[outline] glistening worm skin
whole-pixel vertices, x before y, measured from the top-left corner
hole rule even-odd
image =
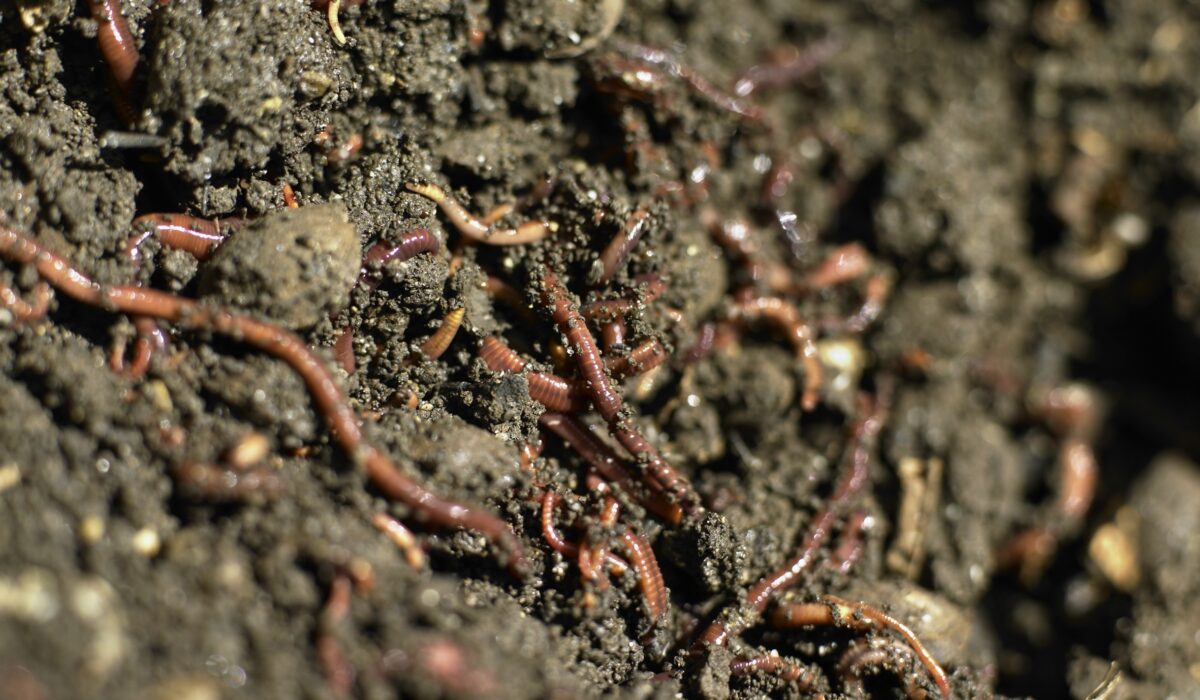
[[[820,603],[793,603],[776,609],[771,616],[771,624],[777,628],[796,628],[808,626],[837,626],[863,631],[871,631],[882,628],[894,631],[904,638],[917,657],[930,673],[944,698],[948,700],[952,694],[948,679],[944,671],[910,628],[873,606],[860,602],[854,602],[826,594]]]
[[[97,40],[101,54],[108,66],[115,90],[114,101],[120,117],[127,124],[132,123],[134,115],[131,102],[136,72],[140,61],[138,50],[127,22],[121,13],[120,0],[88,0],[89,9],[93,18],[97,23]]]
[[[190,330],[202,330],[232,337],[288,364],[304,381],[318,410],[332,430],[334,438],[355,463],[362,465],[370,482],[387,496],[411,507],[417,515],[436,525],[478,530],[507,556],[509,568],[517,574],[525,570],[526,562],[518,537],[503,520],[482,510],[442,498],[402,473],[387,455],[365,440],[356,413],[323,362],[298,336],[278,326],[160,291],[125,285],[102,286],[75,268],[65,259],[40,245],[27,235],[10,228],[0,227],[0,256],[17,263],[34,266],[42,279],[62,293],[82,303],[106,310],[157,318]]]
[[[600,257],[602,271],[599,280],[602,285],[610,281],[621,268],[636,245],[648,227],[649,211],[646,206],[642,206],[630,215],[619,232],[605,248]]]
[[[484,339],[478,354],[492,372],[525,373],[530,398],[542,404],[552,411],[567,413],[579,412],[586,409],[587,405],[586,395],[576,382],[551,373],[531,371],[525,372],[527,362],[517,353],[495,337],[489,336]]]
[[[659,619],[668,613],[669,602],[664,581],[652,549],[643,537],[627,530],[621,535],[621,541],[625,548],[631,563],[637,571],[639,579],[639,587],[647,604],[648,611],[653,619]]]
[[[670,502],[662,491],[652,491],[644,495],[631,491],[633,476],[626,466],[609,446],[592,434],[579,420],[565,414],[546,412],[539,419],[539,424],[557,435],[574,449],[606,480],[615,484],[636,498],[645,508],[674,526],[681,522],[683,513],[679,505]]]
[[[525,222],[512,229],[495,229],[468,212],[456,199],[441,188],[431,184],[406,183],[406,188],[433,201],[442,211],[461,234],[479,243],[502,246],[527,244],[540,240],[558,229],[557,223],[543,220],[533,220]]]
[[[207,260],[227,237],[229,233],[245,224],[247,220],[239,218],[208,219],[173,213],[150,213],[135,218],[132,223],[133,228],[138,231],[125,242],[124,254],[135,263],[141,260],[141,246],[152,237],[156,237],[165,248],[187,252],[200,261]]]
[[[606,374],[605,366],[594,338],[577,308],[568,297],[555,272],[546,266],[543,276],[543,298],[551,312],[551,317],[576,351],[578,365],[594,404],[601,415],[609,424],[613,436],[636,458],[645,460],[647,472],[667,491],[674,495],[687,509],[696,510],[698,501],[687,480],[665,461],[629,420],[620,416],[622,401]]]

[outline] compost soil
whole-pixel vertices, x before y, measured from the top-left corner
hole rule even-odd
[[[340,7],[341,46],[321,10],[299,0],[120,2],[141,56],[128,124],[116,108],[87,4],[65,0],[0,1],[0,216],[106,284],[136,282],[244,311],[295,330],[331,364],[372,440],[433,491],[498,513],[522,539],[530,570],[519,578],[477,532],[434,529],[372,488],[334,442],[301,381],[287,366],[227,338],[177,330],[140,379],[110,369],[112,346],[136,334],[130,319],[57,296],[44,320],[0,319],[0,698],[665,697],[739,698],[806,695],[776,673],[731,674],[731,661],[776,653],[819,670],[826,695],[889,697],[938,692],[920,665],[851,678],[844,660],[864,633],[846,629],[774,630],[738,608],[749,586],[792,556],[840,470],[860,393],[891,398],[858,511],[867,517],[862,558],[840,571],[829,544],[792,595],[808,601],[828,592],[881,607],[911,626],[948,673],[955,697],[1200,697],[1200,486],[1196,354],[1200,322],[1200,10],[1185,0],[1033,0],[809,2],[368,0]],[[556,518],[567,539],[606,538],[582,459],[548,434],[536,459],[521,450],[539,440],[539,414],[522,374],[489,372],[477,355],[482,337],[500,336],[544,369],[574,370],[539,292],[547,263],[581,300],[636,298],[629,343],[658,337],[670,353],[663,367],[621,385],[630,416],[695,487],[705,511],[675,527],[627,500],[620,521],[647,536],[669,589],[670,612],[652,620],[633,574],[589,581],[542,536],[541,489],[576,495]],[[799,281],[839,246],[858,241],[872,256],[870,273],[891,292],[865,331],[843,322],[860,306],[864,279],[794,294],[800,315],[816,327],[825,376],[814,411],[799,405],[814,378],[776,327],[736,321],[738,289],[765,289],[711,233],[713,219],[746,222],[761,258]],[[1021,532],[1056,519],[1060,433],[1037,409],[1039,395],[1061,386],[1086,386],[1096,399],[1098,486],[1086,518],[1065,524],[1040,571],[1007,567],[1002,549]],[[134,217],[151,211],[250,219],[207,261],[148,241],[136,266],[124,251]],[[409,182],[439,184],[479,213],[516,201],[508,225],[530,216],[557,222],[555,233],[528,246],[471,245]],[[183,465],[220,465],[266,439],[253,467],[270,488],[233,500],[198,484]],[[421,226],[435,233],[441,250],[357,275],[362,250]],[[599,256],[630,215],[645,207],[644,233],[611,282],[600,283]],[[809,50],[813,67],[737,98],[733,85],[752,65],[779,66]],[[429,563],[420,567],[371,523],[382,511],[413,527]],[[748,621],[727,647],[692,651],[699,632],[721,614]],[[456,307],[466,315],[446,353],[431,361],[418,347]],[[901,514],[917,473],[933,498],[914,532],[902,532]],[[0,281],[27,296],[38,282],[35,271],[5,263]],[[635,278],[650,272],[669,282],[661,300],[646,301]],[[345,615],[326,602],[352,571],[358,572]],[[332,347],[349,327],[355,364],[335,363]],[[694,351],[709,320],[725,332],[711,351]],[[516,304],[488,291],[489,275],[517,289]],[[115,131],[153,136],[142,148],[125,148]],[[286,209],[283,185],[293,187],[301,209]]]

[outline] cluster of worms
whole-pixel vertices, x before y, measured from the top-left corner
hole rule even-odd
[[[505,225],[551,194],[551,177],[526,202],[502,205],[480,217],[444,187],[430,182],[405,182],[408,192],[430,200],[467,246],[541,246],[524,283],[492,273],[486,283],[491,297],[549,335],[558,351],[545,365],[519,352],[498,334],[478,338],[476,356],[493,372],[521,375],[542,412],[538,422],[542,438],[522,446],[522,468],[528,472],[542,547],[575,566],[584,585],[586,606],[616,581],[632,577],[651,626],[672,626],[672,600],[653,548],[651,533],[699,521],[708,510],[684,470],[670,463],[624,393],[621,382],[666,367],[696,366],[763,326],[784,339],[804,379],[799,408],[810,413],[821,405],[825,371],[816,345],[821,338],[861,335],[881,316],[892,284],[888,271],[858,242],[835,246],[809,267],[772,257],[752,222],[724,216],[707,202],[706,179],[720,164],[719,149],[702,142],[696,150],[706,156],[677,181],[663,182],[626,217],[616,234],[593,250],[596,275],[584,281],[554,249],[560,224],[539,216]],[[806,663],[772,652],[738,655],[730,665],[731,677],[770,675],[814,695],[861,687],[863,676],[884,669],[897,673],[907,697],[951,696],[951,680],[910,628],[875,604],[833,596],[790,597],[821,563],[846,577],[862,554],[868,521],[862,501],[870,486],[870,463],[888,415],[892,378],[882,370],[847,417],[846,446],[839,476],[788,560],[750,586],[744,597],[677,642],[679,649],[698,659],[761,623],[780,631],[826,627],[860,634],[835,664]],[[170,343],[161,323],[178,329],[225,335],[282,361],[301,377],[335,441],[379,493],[402,504],[427,526],[476,530],[490,541],[514,576],[523,577],[531,567],[524,546],[509,524],[486,510],[440,497],[406,474],[408,467],[366,440],[358,415],[323,356],[290,330],[247,315],[136,284],[104,286],[23,231],[0,226],[0,258],[36,269],[38,280],[27,301],[11,286],[0,282],[0,302],[18,323],[34,323],[48,314],[54,293],[134,320],[133,347],[117,341],[109,358],[112,369],[136,381]],[[810,77],[838,46],[829,40],[751,68],[725,91],[668,51],[615,40],[590,59],[592,86],[611,103],[627,136],[624,166],[636,169],[656,153],[641,107],[667,108],[677,88],[753,132],[770,133],[764,110],[751,97]],[[660,302],[670,289],[670,271],[630,270],[653,225],[651,208],[661,201],[704,228],[728,261],[734,283],[723,304],[708,319],[688,319],[667,306],[662,313],[694,328],[691,347],[671,349],[663,337],[635,337],[630,320]],[[1064,487],[1050,522],[1019,535],[1005,554],[1018,565],[1038,566],[1087,511],[1096,476],[1089,440],[1095,424],[1090,397],[1065,389],[1049,392],[1039,410],[1061,440]],[[258,467],[266,443],[250,436],[228,452],[219,464],[184,463],[172,472],[180,486],[217,502],[280,497],[280,483]],[[204,260],[246,219],[207,220],[157,212],[137,217],[122,252],[136,269],[148,240]],[[345,562],[334,576],[320,622],[315,651],[335,696],[353,692],[354,672],[338,647],[336,629],[348,613],[352,592],[372,586],[369,574]],[[89,0],[119,115],[131,123],[138,52],[115,0]],[[382,267],[441,251],[438,237],[423,227],[375,242],[365,253],[358,285],[369,292],[380,284]],[[579,492],[540,477],[533,465],[551,439],[583,464]],[[427,565],[419,540],[405,525],[382,511],[371,520],[415,568]],[[452,304],[439,329],[418,346],[422,358],[440,359],[463,328],[466,307]],[[805,300],[854,286],[852,311],[834,318],[806,319]],[[445,640],[426,649],[428,665],[452,683],[463,681],[463,651]],[[759,188],[762,201],[773,206],[784,199],[793,174],[779,157]],[[351,326],[334,316],[340,332],[331,352],[348,375],[357,370]],[[785,245],[796,245],[794,218],[779,205],[777,221]],[[314,1],[312,7],[326,11],[338,42],[344,42],[337,16],[342,2]],[[360,136],[330,149],[330,159],[351,159],[364,147]],[[652,528],[640,519],[643,512],[658,521]],[[472,680],[476,690],[495,679]],[[611,292],[620,278],[624,292]]]

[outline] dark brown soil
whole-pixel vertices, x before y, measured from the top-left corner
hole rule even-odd
[[[826,697],[938,696],[928,672],[909,662],[855,682],[844,666],[863,637],[903,655],[894,635],[835,628],[778,631],[740,607],[748,587],[792,557],[839,475],[860,395],[891,397],[885,425],[870,453],[870,485],[849,510],[869,516],[862,558],[844,574],[834,566],[842,525],[789,596],[810,602],[828,593],[878,606],[910,626],[948,673],[955,697],[1200,697],[1200,402],[1200,23],[1200,10],[1184,0],[805,1],[372,0],[340,8],[347,44],[339,47],[322,13],[301,0],[120,2],[141,52],[132,124],[117,116],[87,2],[0,0],[0,224],[27,232],[104,284],[140,283],[269,319],[298,332],[334,367],[333,343],[350,327],[356,366],[334,370],[373,441],[436,493],[491,510],[513,527],[531,564],[520,579],[478,532],[436,529],[374,489],[332,439],[299,376],[233,338],[179,331],[138,380],[110,370],[110,347],[135,335],[131,319],[56,296],[46,318],[25,323],[0,308],[0,698],[595,697],[797,698],[806,692],[771,673],[731,675],[734,660],[776,653],[819,670]],[[657,337],[670,352],[663,367],[621,385],[629,416],[694,486],[704,507],[676,527],[626,497],[618,526],[605,529],[580,456],[546,432],[542,455],[528,463],[520,451],[542,433],[524,375],[489,372],[477,355],[483,337],[500,336],[546,371],[574,372],[540,294],[544,265],[555,267],[581,301],[638,296],[637,275],[660,274],[668,289],[628,317],[630,343]],[[710,234],[709,219],[747,222],[761,260],[796,284],[841,244],[860,242],[890,292],[880,316],[861,331],[841,322],[859,308],[865,280],[790,294],[816,332],[825,376],[816,410],[799,405],[813,379],[778,328],[737,321],[737,295],[772,292]],[[556,519],[570,541],[606,542],[631,526],[651,543],[669,590],[670,613],[654,621],[631,573],[597,585],[543,537],[540,493],[574,494]],[[505,203],[559,225],[549,238],[522,247],[469,246],[430,200],[406,190],[405,182],[438,183],[481,214]],[[135,217],[152,211],[253,219],[205,262],[150,241],[137,267],[123,251]],[[197,483],[186,465],[222,465],[250,433],[266,440],[259,493],[236,500]],[[1084,518],[1059,509],[1059,447],[1075,437],[1096,449],[1099,486]],[[728,105],[731,86],[749,67],[833,46],[811,72]],[[442,250],[367,272],[372,284],[354,284],[363,250],[420,226],[434,231]],[[1071,432],[1046,411],[1044,396],[1067,386],[1096,396],[1095,429]],[[633,211],[646,206],[645,233],[610,283],[600,284],[600,254]],[[384,511],[413,527],[430,563],[418,568],[371,521]],[[1009,543],[1032,527],[1055,534],[1043,566],[1009,566]],[[418,348],[454,308],[467,312],[446,354],[426,360]],[[747,623],[726,648],[692,649],[699,633],[718,616]],[[369,567],[375,585],[356,585],[344,617],[326,609],[330,591]],[[31,298],[37,271],[4,262],[0,282]],[[918,471],[931,496],[912,533],[903,521]],[[693,354],[707,321],[728,331],[710,354]],[[664,49],[683,69],[635,60],[639,45]],[[489,274],[519,291],[515,306],[486,291]],[[771,199],[763,183],[782,164],[793,179]],[[124,148],[112,131],[154,136],[148,148]],[[338,648],[353,679],[331,675],[330,648]],[[301,209],[284,210],[283,185],[294,187]],[[762,109],[761,120],[735,113],[742,104]]]

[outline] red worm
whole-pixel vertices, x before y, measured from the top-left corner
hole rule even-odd
[[[526,244],[540,240],[558,229],[558,223],[542,220],[533,220],[525,222],[512,229],[496,229],[471,214],[452,196],[439,187],[431,184],[406,183],[406,188],[431,200],[438,205],[446,216],[461,234],[479,243],[502,246]]]
[[[232,337],[288,364],[304,381],[318,410],[332,430],[334,438],[355,463],[362,465],[370,482],[387,496],[411,507],[417,515],[443,527],[461,527],[480,531],[507,556],[510,568],[515,572],[523,571],[526,563],[519,540],[503,520],[485,511],[441,498],[401,472],[388,456],[365,440],[356,413],[339,387],[332,373],[302,339],[281,327],[216,307],[207,306],[169,293],[127,285],[102,286],[75,268],[65,259],[40,245],[27,235],[10,228],[0,227],[0,256],[17,263],[34,266],[42,278],[62,293],[82,303],[102,309],[160,319],[190,330],[201,330]]]
[[[524,371],[530,397],[553,411],[572,413],[586,410],[587,404],[586,394],[576,382],[551,373],[531,371],[525,372],[527,362],[517,353],[495,337],[489,336],[483,340],[479,355],[491,371],[519,373]]]
[[[669,607],[669,602],[666,587],[652,549],[643,537],[627,530],[621,535],[621,541],[625,548],[631,563],[637,571],[639,579],[639,587],[646,602],[651,618],[658,619],[667,614]]]
[[[222,219],[206,219],[183,214],[167,213],[151,213],[134,218],[132,225],[138,232],[125,241],[124,254],[137,264],[141,258],[141,246],[153,236],[166,248],[185,251],[200,261],[207,260],[231,232],[247,223],[246,219],[233,217]]]
[[[850,517],[841,534],[841,542],[834,554],[826,563],[829,567],[843,575],[847,575],[862,556],[865,547],[864,532],[870,528],[873,520],[866,513],[860,511]]]
[[[152,237],[157,238],[163,247],[187,252],[198,260],[206,260],[227,237],[228,233],[244,225],[248,220],[234,217],[223,219],[205,219],[182,214],[166,213],[151,213],[135,218],[132,225],[136,232],[127,239],[123,249],[125,256],[138,267],[141,262],[141,247]],[[125,364],[125,344],[123,340],[114,344],[110,357],[110,367],[115,371],[136,379],[145,374],[155,353],[165,351],[169,344],[166,336],[154,321],[145,317],[133,316],[137,337],[131,364]]]
[[[577,452],[606,480],[615,484],[634,497],[648,510],[672,525],[681,523],[683,513],[679,505],[668,501],[661,491],[653,490],[648,494],[639,494],[632,489],[633,477],[628,468],[609,446],[599,439],[578,420],[570,416],[557,413],[544,413],[539,419],[539,424],[557,435]]]
[[[802,284],[803,289],[818,290],[843,284],[863,276],[870,269],[871,257],[862,245],[857,243],[850,243],[834,249],[821,264],[805,275]]]
[[[137,47],[127,22],[121,12],[120,0],[88,0],[89,9],[93,18],[97,23],[97,40],[101,54],[107,65],[114,87],[114,101],[119,115],[126,124],[132,123],[134,115],[131,103],[134,85],[134,81],[140,58]]]
[[[751,121],[762,120],[762,109],[736,96],[728,94],[717,88],[692,68],[667,51],[633,43],[613,40],[616,48],[623,53],[643,62],[662,67],[685,82],[696,92],[716,106]]]
[[[552,318],[578,354],[577,363],[598,411],[609,422],[616,421],[622,405],[621,398],[607,377],[603,360],[598,348],[583,318],[568,296],[552,269],[547,267],[543,274],[544,298],[551,311]]]
[[[649,338],[630,351],[627,355],[606,358],[606,366],[615,378],[621,379],[645,373],[659,366],[667,358],[667,351],[656,338]]]
[[[600,352],[584,320],[562,286],[553,270],[546,266],[543,277],[543,297],[551,312],[551,317],[576,351],[576,360],[588,391],[599,413],[608,422],[613,436],[636,458],[645,460],[647,471],[663,488],[681,501],[685,508],[694,510],[699,504],[687,480],[666,462],[629,420],[620,416],[622,403],[619,395],[608,378]]]
[[[554,524],[554,515],[562,498],[555,491],[547,489],[542,497],[542,505],[541,518],[544,537],[553,549],[569,559],[576,559],[580,555],[578,546],[565,540]],[[608,553],[605,560],[611,572],[616,575],[623,575],[630,567],[629,563],[615,554]]]
[[[618,319],[605,324],[601,328],[601,338],[605,351],[610,352],[619,351],[623,350],[627,331],[625,323],[622,319]]]
[[[855,642],[839,659],[836,668],[843,681],[844,689],[852,693],[857,689],[861,695],[864,690],[862,682],[864,675],[875,670],[883,669],[895,671],[903,681],[905,696],[911,700],[924,700],[927,696],[926,692],[907,670],[915,666],[916,660],[911,649],[898,639],[879,637],[872,640]]]
[[[334,343],[333,348],[334,358],[348,375],[354,374],[356,367],[356,360],[353,347],[354,335],[351,326],[344,326]]]
[[[826,38],[799,50],[794,50],[782,58],[753,66],[745,71],[735,84],[734,93],[739,97],[745,98],[762,88],[777,88],[805,80],[820,66],[827,61],[841,49],[841,42],[832,38]]]
[[[859,309],[841,324],[845,329],[853,333],[861,333],[878,318],[891,291],[891,283],[885,275],[873,275],[865,281],[862,302]]]
[[[581,307],[580,314],[589,319],[600,322],[609,322],[617,320],[633,311],[658,299],[666,290],[667,286],[665,281],[657,274],[650,273],[636,277],[635,281],[638,285],[636,298],[625,298],[592,302]]]
[[[953,695],[945,672],[911,629],[894,618],[875,607],[862,602],[853,602],[831,595],[824,595],[821,603],[791,603],[774,610],[771,616],[771,624],[778,628],[791,629],[810,626],[826,626],[845,627],[860,631],[873,631],[879,629],[889,629],[902,636],[933,678],[943,697],[948,700]]]
[[[33,289],[33,303],[23,300],[12,287],[5,283],[0,283],[0,307],[7,309],[12,316],[13,321],[18,324],[34,322],[42,319],[48,310],[52,295],[50,287],[44,282],[39,282]]]
[[[315,644],[317,657],[330,688],[330,692],[336,697],[347,697],[353,688],[356,675],[354,667],[345,656],[336,635],[336,628],[347,616],[350,609],[352,586],[351,578],[343,573],[337,573],[332,581],[328,598],[321,612]]]
[[[729,668],[731,677],[741,677],[757,673],[766,673],[774,676],[786,682],[794,683],[800,692],[808,692],[814,690],[822,679],[820,671],[815,667],[806,667],[796,662],[786,659],[775,654],[771,654],[752,658],[740,657],[731,662]],[[825,697],[821,695],[816,697]]]
[[[600,256],[601,272],[599,283],[603,285],[609,282],[624,265],[630,254],[648,227],[649,219],[649,206],[643,205],[629,216],[621,230],[604,249]]]
[[[398,243],[390,243],[382,240],[378,241],[368,248],[364,255],[359,276],[358,283],[368,290],[373,290],[380,282],[379,276],[370,274],[373,270],[381,268],[393,261],[403,262],[422,253],[436,253],[440,247],[438,239],[426,229],[419,228],[402,233]],[[356,360],[353,351],[353,332],[350,326],[344,326],[334,344],[333,349],[335,358],[348,374],[353,374],[356,367]],[[450,335],[446,342],[453,339],[453,331],[446,330]],[[433,341],[435,336],[431,336],[425,343]],[[454,331],[458,330],[455,324]]]
[[[273,500],[280,496],[283,490],[283,482],[275,472],[269,468],[241,470],[210,464],[191,462],[185,462],[173,470],[173,478],[182,489],[204,500],[215,502],[237,502],[254,501],[258,499]]]
[[[854,422],[844,471],[825,505],[813,518],[799,552],[779,568],[770,573],[749,589],[744,606],[751,611],[753,616],[739,621],[739,626],[748,624],[763,612],[774,595],[794,585],[811,566],[833,528],[848,506],[863,490],[868,482],[870,449],[875,437],[882,428],[886,411],[886,400],[881,396],[859,409],[861,417]],[[724,645],[736,629],[718,619],[704,631],[694,648],[699,649],[706,645]]]
[[[756,297],[739,302],[736,308],[737,315],[746,319],[766,319],[782,330],[794,348],[805,370],[805,386],[801,399],[801,407],[807,411],[814,409],[819,399],[819,391],[823,381],[823,369],[819,359],[812,329],[804,322],[795,306],[789,302],[779,297]]]
[[[436,253],[440,247],[439,240],[426,228],[417,228],[402,233],[398,242],[390,243],[382,240],[378,241],[369,248],[364,255],[363,262],[363,267],[382,267],[393,261],[405,261],[423,253]]]

